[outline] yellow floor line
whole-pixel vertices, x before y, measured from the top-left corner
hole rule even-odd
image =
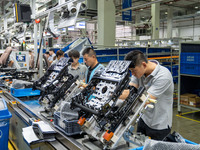
[[[175,116],[179,117],[190,120],[195,122],[200,123],[200,121],[189,118],[178,115]]]
[[[200,111],[199,111],[195,110],[197,111],[192,111],[184,113],[181,114],[183,115],[192,113],[199,112],[200,112]]]
[[[8,145],[8,149],[11,150],[15,150],[9,140]]]

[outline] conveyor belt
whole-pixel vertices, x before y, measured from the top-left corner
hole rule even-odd
[[[3,92],[2,92],[1,96],[5,99],[8,104],[8,108],[16,114],[16,116],[18,116],[22,122],[28,126],[29,124],[29,118],[33,117],[44,121],[50,124],[55,131],[57,132],[56,137],[56,141],[52,142],[46,142],[45,144],[52,149],[62,150],[69,149],[77,150],[82,149],[86,149],[75,139],[71,137],[68,137],[64,134],[58,130],[54,127],[52,122],[49,121],[37,112],[44,110],[41,108],[43,107],[35,107],[31,106],[31,107],[27,105],[21,100],[12,96],[6,89],[2,89]],[[18,102],[15,104],[13,104],[14,101]],[[77,139],[81,140],[80,138]],[[12,142],[12,139],[11,140]]]

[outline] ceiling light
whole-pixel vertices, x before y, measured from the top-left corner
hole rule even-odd
[[[165,12],[166,16],[168,13],[169,12]]]
[[[142,11],[144,9],[141,8],[140,10]]]
[[[169,2],[169,4],[172,4],[174,2]]]
[[[196,6],[195,9],[198,9],[198,6]]]

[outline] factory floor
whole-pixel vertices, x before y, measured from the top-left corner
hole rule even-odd
[[[200,143],[200,136],[199,138],[200,132],[200,111],[195,111],[190,109],[182,108],[181,106],[182,115],[179,115],[175,106],[174,108],[173,115],[173,119],[172,132],[175,131],[179,133],[181,135],[186,139],[187,139],[196,143]]]

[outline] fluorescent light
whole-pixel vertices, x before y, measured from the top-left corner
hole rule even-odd
[[[198,9],[198,6],[196,6],[195,9]]]

